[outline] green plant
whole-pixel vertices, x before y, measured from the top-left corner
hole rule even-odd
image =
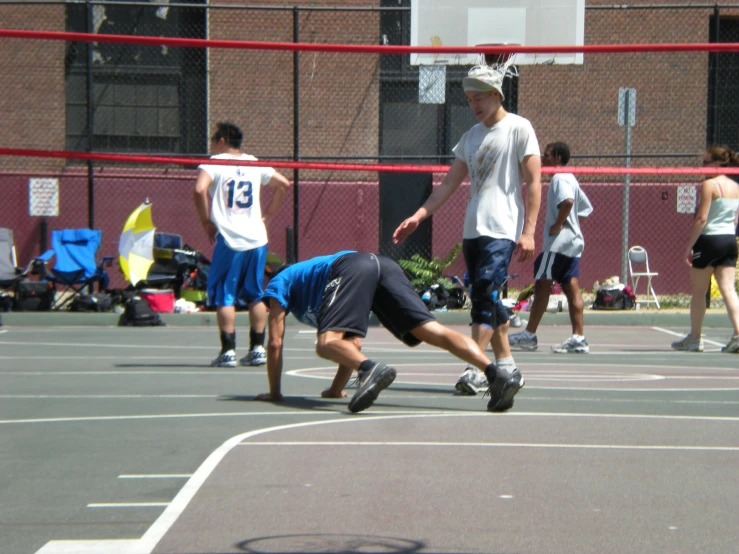
[[[441,261],[439,257],[435,257],[429,260],[418,254],[414,254],[410,259],[403,259],[398,261],[398,265],[411,275],[411,283],[417,291],[423,291],[436,284],[439,284],[445,288],[449,289],[455,286],[449,279],[444,277],[445,270],[454,262],[462,248],[461,243],[457,243],[452,249],[446,257]]]

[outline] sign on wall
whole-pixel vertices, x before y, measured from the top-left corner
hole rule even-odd
[[[677,187],[677,213],[690,214],[695,213],[697,202],[697,187],[693,185],[681,185]]]
[[[54,217],[59,215],[59,180],[55,178],[31,178],[29,181],[29,216]]]

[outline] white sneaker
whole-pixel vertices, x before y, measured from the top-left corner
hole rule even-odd
[[[584,337],[581,339],[573,336],[558,346],[552,346],[552,351],[556,353],[589,353],[589,346],[587,341]]]
[[[459,393],[467,395],[477,395],[480,389],[488,388],[488,380],[484,373],[475,367],[468,365],[463,372],[456,383],[455,388]]]
[[[739,353],[739,335],[734,335],[726,346],[722,347],[721,352],[726,353]]]
[[[230,350],[226,352],[221,352],[218,357],[211,362],[211,367],[237,367],[236,355],[234,350]]]
[[[530,333],[525,330],[518,333],[508,334],[509,346],[529,351],[536,351],[538,347],[538,340],[535,334]]]
[[[680,340],[671,343],[671,347],[675,350],[681,351],[700,352],[704,352],[704,345],[702,337],[696,340],[692,340],[690,334],[688,334]]]
[[[260,345],[253,348],[246,356],[240,359],[240,364],[243,366],[256,366],[265,365],[267,362],[266,353],[264,347]]]

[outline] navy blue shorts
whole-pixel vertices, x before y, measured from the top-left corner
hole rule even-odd
[[[579,278],[580,257],[569,257],[559,253],[547,252],[542,252],[536,259],[534,263],[534,276],[535,280],[546,280],[555,281],[562,285],[569,284],[573,278]]]
[[[514,242],[506,239],[497,239],[490,237],[484,236],[471,239],[463,239],[463,253],[468,272],[469,281],[472,286],[478,281],[490,282],[495,286],[502,286],[506,279],[511,258],[516,246]]]
[[[496,328],[507,323],[508,319],[507,311],[502,302],[499,292],[500,287],[505,283],[508,273],[508,267],[516,245],[513,241],[484,236],[471,239],[463,239],[463,254],[467,266],[469,282],[471,287],[470,297],[472,304],[471,316],[473,325],[483,325],[489,327]],[[492,299],[488,292],[489,288],[495,291]]]

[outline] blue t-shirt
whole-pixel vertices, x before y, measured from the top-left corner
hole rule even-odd
[[[335,254],[317,257],[291,265],[271,279],[261,299],[273,298],[279,302],[281,306],[294,315],[300,322],[317,328],[317,316],[332,264],[337,258],[356,251],[341,251]]]

